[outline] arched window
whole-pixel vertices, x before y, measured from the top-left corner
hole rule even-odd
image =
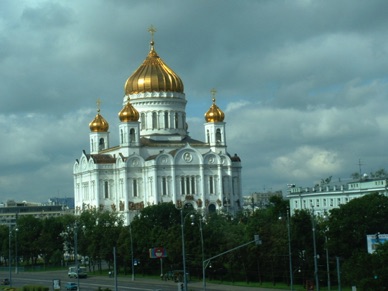
[[[216,134],[216,141],[217,145],[219,142],[220,144],[222,140],[221,139],[221,130],[219,129],[217,129]]]
[[[208,143],[210,143],[210,135],[209,130],[207,130],[206,137],[207,140],[205,141]]]
[[[104,138],[100,138],[99,141],[99,150],[103,150],[105,147],[105,143]]]
[[[130,130],[130,143],[134,142],[136,141],[135,130],[136,129],[132,128]]]

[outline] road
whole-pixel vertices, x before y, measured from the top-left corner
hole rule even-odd
[[[61,286],[61,290],[65,290],[65,286],[66,282],[77,282],[77,279],[69,279],[65,270],[60,271],[36,272],[19,272],[18,274],[12,273],[12,287],[21,287],[25,285],[40,285],[50,287],[50,290],[53,290],[53,286],[54,280],[60,280]],[[117,278],[117,291],[174,291],[179,290],[179,284],[171,281],[165,281],[154,279],[148,279],[140,277],[135,278],[135,282],[131,280],[131,275]],[[90,273],[87,279],[79,279],[80,291],[96,291],[100,287],[104,289],[108,288],[114,291],[116,286],[114,278],[110,278],[107,276],[96,276]],[[217,291],[265,291],[269,290],[274,291],[283,291],[281,290],[261,288],[231,286],[207,283],[206,286],[206,290]],[[204,289],[201,281],[188,282],[188,290],[198,291]],[[8,272],[0,272],[1,279],[10,277]]]

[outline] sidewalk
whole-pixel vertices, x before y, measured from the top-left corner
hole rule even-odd
[[[206,282],[206,290],[217,291],[286,291],[283,289],[263,288],[254,286],[250,287],[245,287],[232,285],[228,285],[218,284]],[[205,290],[203,286],[203,282],[201,281],[194,281],[192,282],[188,282],[187,287],[188,291],[196,291]],[[178,290],[178,286],[179,286],[184,283],[178,283],[171,281],[163,281],[166,285],[167,286],[171,286],[171,290]],[[157,279],[137,278],[136,281],[147,282],[147,280],[150,284],[154,284],[159,281]]]

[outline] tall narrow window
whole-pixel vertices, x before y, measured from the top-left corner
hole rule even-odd
[[[191,194],[195,194],[196,192],[195,181],[195,177],[191,177]]]
[[[145,129],[146,127],[146,123],[145,114],[143,113],[141,113],[141,129]]]
[[[157,129],[157,114],[158,113],[154,112],[152,114],[152,129]]]
[[[165,196],[167,195],[167,181],[166,177],[163,177],[162,180],[162,195]]]
[[[137,179],[133,179],[133,197],[138,197],[138,184]]]
[[[206,142],[209,143],[210,143],[210,135],[209,130],[207,130],[206,137],[207,138]]]
[[[186,177],[186,192],[187,194],[191,194],[190,187],[190,177]]]
[[[185,178],[183,177],[181,177],[181,194],[184,195],[185,195]]]
[[[210,176],[209,179],[209,192],[210,194],[214,194],[214,180],[213,176]]]
[[[130,131],[130,143],[135,142],[136,138],[135,137],[135,129],[131,128]]]
[[[167,110],[164,114],[164,125],[166,129],[169,128],[169,124],[168,113]]]
[[[221,143],[221,130],[219,129],[217,129],[216,134],[216,141],[217,143]]]
[[[175,113],[175,128],[178,128],[178,124],[179,122],[178,117],[178,113]]]
[[[104,181],[104,198],[107,199],[109,198],[109,185],[108,181]]]
[[[124,143],[124,136],[122,128],[120,131],[120,143]]]
[[[105,147],[105,142],[103,138],[100,138],[99,141],[99,150],[103,150]]]

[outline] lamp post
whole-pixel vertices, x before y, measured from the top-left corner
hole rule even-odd
[[[201,242],[202,260],[202,268],[203,286],[203,290],[206,290],[206,284],[205,267],[204,249],[203,231],[202,224],[202,215],[199,220],[199,226]],[[194,220],[195,216],[193,214],[189,216],[192,220],[192,225],[194,224]]]
[[[319,291],[320,291],[319,285],[318,268],[317,256],[316,241],[316,231],[315,218],[314,209],[312,209],[312,225],[313,241],[314,259],[314,274],[316,286],[316,290]]]
[[[184,287],[184,291],[187,291],[187,284],[186,267],[186,261],[185,248],[184,231],[184,223],[183,212],[183,208],[180,209],[181,226],[181,230],[182,246],[182,251],[183,269],[183,273]]]
[[[327,277],[327,283],[328,291],[330,291],[331,287],[330,274],[329,259],[328,244],[328,240],[327,233],[325,233],[325,238],[326,260]]]
[[[291,240],[290,222],[290,215],[289,208],[287,208],[287,222],[288,240],[289,260],[289,264],[290,280],[290,290],[293,291],[293,274],[292,257]]]
[[[133,244],[133,239],[132,235],[131,222],[129,225],[130,239],[131,253],[131,257],[132,273],[132,281],[136,280],[135,279],[134,264]]]
[[[289,264],[289,268],[290,284],[290,290],[292,291],[293,289],[293,274],[292,257],[291,239],[290,220],[290,214],[289,209],[287,206],[286,219],[287,227],[288,245]],[[282,219],[281,215],[278,219]]]
[[[76,272],[77,280],[77,290],[80,290],[79,277],[79,272],[78,255],[78,224],[76,223],[74,223],[72,230],[73,230],[74,238],[74,256]],[[69,232],[70,231],[70,227],[68,227]],[[83,228],[85,228],[84,226]]]
[[[15,231],[15,274],[18,274],[18,250],[17,235],[18,229],[16,226]]]
[[[8,261],[9,265],[9,280],[10,284],[9,282],[11,289],[12,287],[12,273],[11,268],[12,268],[11,264],[12,260],[11,243],[12,232],[11,225],[10,223],[9,225],[9,263]]]

